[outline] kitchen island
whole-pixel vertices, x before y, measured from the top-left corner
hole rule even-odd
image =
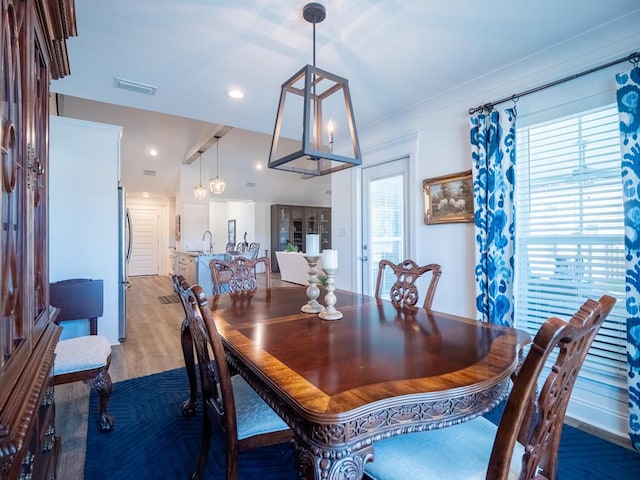
[[[211,254],[204,252],[196,251],[183,252],[177,251],[176,256],[174,271],[177,275],[182,275],[190,285],[197,284],[201,286],[207,295],[213,295],[213,283],[209,263],[213,258],[229,260],[230,256],[226,253],[215,253]]]

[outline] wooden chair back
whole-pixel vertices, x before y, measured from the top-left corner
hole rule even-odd
[[[525,448],[522,479],[556,479],[558,448],[567,405],[578,373],[597,332],[616,302],[614,298],[605,295],[597,301],[587,300],[568,322],[552,317],[545,322],[536,335],[525,359],[517,374],[500,422],[494,443],[486,478],[501,480],[508,478],[509,468],[516,441],[520,442]],[[546,362],[553,350],[557,351],[557,359],[545,379],[540,376]]]
[[[259,253],[260,247],[260,243],[254,242],[253,242],[248,245],[246,252],[248,257],[255,259],[257,258]]]
[[[430,264],[422,266],[417,265],[413,260],[407,259],[398,264],[396,264],[386,259],[382,259],[379,263],[375,292],[375,298],[382,298],[382,286],[385,269],[389,268],[397,278],[390,289],[390,298],[392,303],[397,307],[412,309],[418,309],[417,305],[419,298],[419,293],[416,281],[427,272],[431,272],[431,280],[429,283],[423,304],[424,310],[430,310],[441,273],[441,267],[437,264]]]
[[[289,440],[293,433],[289,430],[263,433],[239,440],[236,405],[232,380],[221,338],[210,312],[205,291],[198,285],[189,286],[182,277],[173,283],[186,307],[186,320],[197,358],[202,392],[203,412],[203,431],[197,469],[192,478],[197,479],[202,478],[207,461],[210,444],[214,426],[222,431],[226,457],[226,480],[236,479],[238,475],[238,456],[242,451],[266,445],[279,443]]]
[[[269,257],[265,256],[257,258],[248,258],[243,256],[239,256],[227,261],[215,258],[210,261],[210,266],[215,294],[217,295],[223,292],[227,292],[233,295],[250,295],[256,291],[258,284],[256,273],[256,267],[261,264],[264,264],[265,272],[265,281],[267,290],[271,290],[271,267]]]
[[[227,471],[237,468],[238,442],[235,405],[230,373],[227,364],[223,346],[216,327],[210,316],[205,293],[199,285],[195,285],[189,288],[185,281],[179,281],[177,289],[181,298],[186,306],[186,319],[195,350],[200,376],[204,413],[208,420],[204,422],[203,440],[211,437],[212,429],[211,423],[215,422],[222,429],[227,456]],[[206,458],[199,458],[199,465],[206,466]]]

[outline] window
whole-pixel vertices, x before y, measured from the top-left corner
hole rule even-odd
[[[515,296],[516,326],[534,334],[549,316],[570,317],[588,297],[597,298],[606,293],[619,299],[616,306],[601,329],[580,373],[616,385],[624,385],[626,373],[626,316],[624,306],[624,235],[618,115],[614,105],[517,129],[516,192],[516,273]]]

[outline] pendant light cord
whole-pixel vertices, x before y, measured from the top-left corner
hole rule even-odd
[[[316,23],[314,20],[313,25],[313,66],[315,69],[316,65]]]
[[[219,136],[216,142],[216,178],[219,178]]]

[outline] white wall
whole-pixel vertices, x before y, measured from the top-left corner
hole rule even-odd
[[[49,232],[50,252],[50,282],[76,278],[102,279],[104,283],[104,315],[98,319],[98,333],[105,336],[113,345],[118,344],[118,206],[119,146],[121,127],[52,116],[50,120],[50,170],[49,174],[50,190]],[[62,338],[88,334],[88,321],[64,322]]]
[[[465,86],[372,125],[359,125],[360,141],[363,152],[363,167],[409,155],[411,164],[411,189],[409,202],[412,206],[409,256],[419,263],[437,262],[442,265],[443,271],[433,309],[475,318],[474,244],[472,224],[424,225],[422,218],[423,201],[421,184],[423,179],[461,171],[471,168],[468,109],[576,73],[637,51],[640,41],[640,11],[630,16],[529,58],[491,76],[471,81]],[[359,261],[361,241],[360,170],[354,168],[332,175],[332,203],[333,245],[340,250],[341,265],[351,267],[341,268],[336,282],[338,287],[359,290]],[[626,407],[624,391],[617,387],[592,381],[576,384],[568,415],[621,435],[626,436]],[[555,96],[548,105],[536,105],[536,95],[525,97],[518,102],[519,118],[524,117],[533,109],[545,109],[567,97],[567,91],[581,90],[584,104],[597,100],[608,92],[613,102],[614,72],[630,69],[630,64],[623,64],[554,88]],[[510,102],[496,107],[500,109],[513,106]],[[452,83],[459,84],[461,79],[452,79]]]

